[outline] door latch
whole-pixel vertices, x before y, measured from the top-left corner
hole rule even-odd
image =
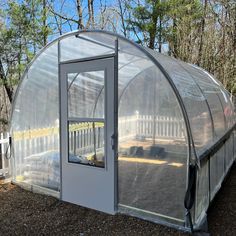
[[[111,145],[113,150],[115,150],[115,148],[117,140],[117,135],[115,134],[114,133],[111,137]]]

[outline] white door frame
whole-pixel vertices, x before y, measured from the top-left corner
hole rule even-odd
[[[61,180],[61,185],[60,198],[65,201],[112,214],[116,213],[117,205],[117,158],[115,144],[117,139],[114,142],[114,137],[117,138],[115,134],[115,109],[116,97],[115,89],[116,69],[117,71],[115,56],[101,59],[96,58],[82,61],[78,61],[62,64],[64,63],[59,64],[60,106],[60,154],[61,164],[60,168]],[[72,118],[68,117],[68,109],[67,78],[67,73],[77,73],[93,71],[97,71],[100,70],[104,70],[105,100],[105,120],[104,118],[105,126],[104,140],[105,142],[105,168],[101,168],[90,166],[86,166],[68,162],[68,157],[69,153],[68,146],[68,121],[71,120],[79,121],[79,118]]]

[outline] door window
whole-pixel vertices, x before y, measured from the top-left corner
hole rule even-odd
[[[105,168],[105,162],[104,133],[105,125],[105,103],[104,105],[105,98],[104,94],[105,76],[105,71],[102,70],[98,71],[89,71],[78,73],[67,73],[68,107],[68,147],[69,153],[68,158],[68,162],[73,163]]]

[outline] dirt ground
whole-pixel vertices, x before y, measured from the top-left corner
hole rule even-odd
[[[141,158],[134,158],[136,162],[122,161],[119,158],[119,200],[121,204],[165,215],[179,219],[185,219],[185,212],[183,202],[186,186],[186,169],[185,160],[176,160],[176,158],[166,158],[162,159],[154,159],[144,158],[141,163],[137,162]],[[162,161],[167,163],[150,164],[144,163],[144,161]],[[182,166],[179,167],[173,166],[171,164],[173,160]],[[129,157],[127,160],[133,159]]]
[[[0,235],[77,235],[81,236],[86,235],[188,235],[188,234],[156,224],[131,217],[122,215],[111,216],[106,214],[67,203],[61,202],[54,198],[29,192],[11,184],[0,185]],[[220,192],[217,195],[209,210],[208,215],[209,231],[211,235],[236,235],[236,165],[235,163]]]

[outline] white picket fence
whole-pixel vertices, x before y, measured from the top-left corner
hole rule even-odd
[[[71,154],[78,155],[82,155],[88,153],[93,152],[95,146],[97,150],[98,149],[104,147],[104,127],[99,126],[101,127],[89,127],[85,129],[81,130],[77,130],[70,132],[69,133],[69,150]]]
[[[0,136],[0,178],[5,177],[7,177],[9,173],[10,169],[9,168],[9,157],[10,153],[9,138],[9,134],[7,133],[1,133]]]
[[[121,117],[119,119],[119,138],[121,141],[127,139],[134,137],[140,137],[162,139],[184,139],[184,131],[185,129],[183,120],[178,118],[172,117],[162,116],[142,115],[133,115],[135,116]]]
[[[173,140],[174,139],[183,140],[185,135],[184,132],[184,121],[175,117],[159,116],[154,117],[150,115],[132,115],[134,116],[119,117],[119,140],[120,142],[132,139],[137,139],[142,138],[149,139],[156,138]],[[14,151],[17,155],[19,165],[25,157],[51,150],[59,151],[59,131],[58,127],[49,127],[42,129],[18,132],[18,136],[15,137],[14,142]],[[100,126],[94,128],[90,127],[81,129],[73,129],[69,134],[69,149],[71,154],[82,154],[92,152],[95,146],[98,149],[104,147],[104,127],[100,125]],[[0,139],[0,176],[6,175],[9,170],[9,161],[7,156],[11,152],[5,153],[9,147],[9,134],[1,134]]]

